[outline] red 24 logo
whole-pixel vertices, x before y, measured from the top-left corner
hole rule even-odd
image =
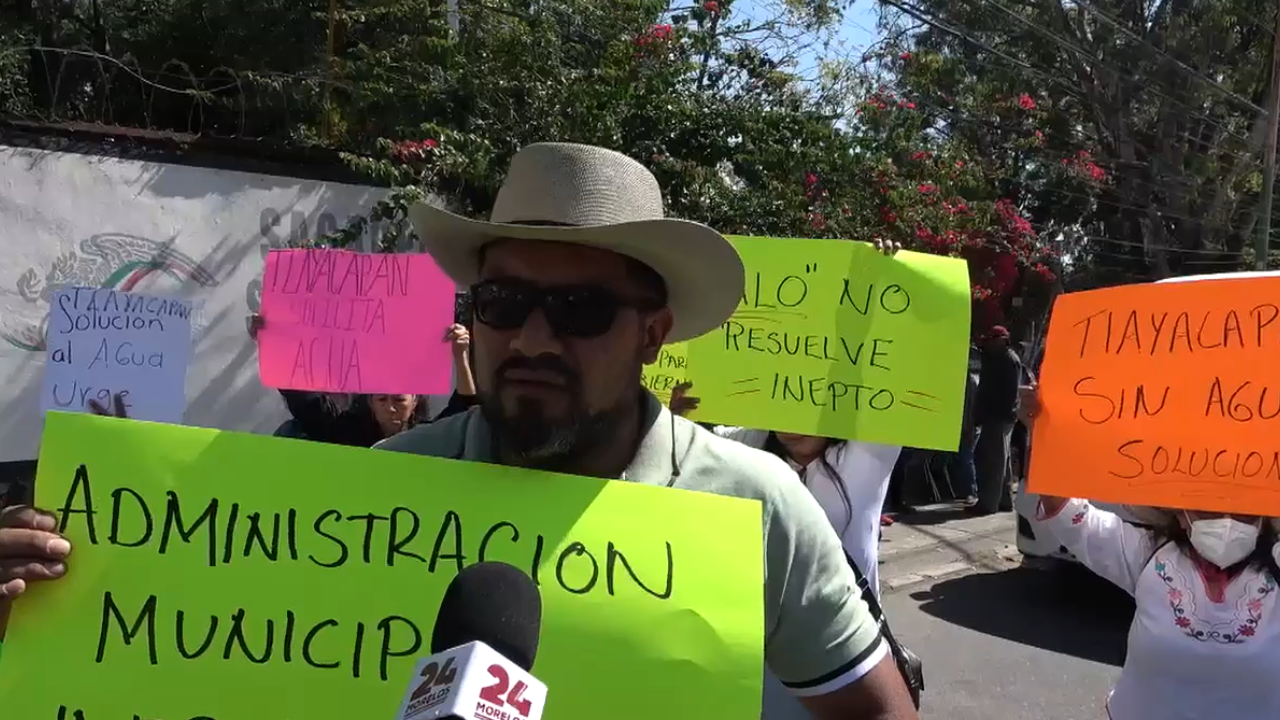
[[[528,686],[522,681],[517,681],[514,686],[510,687],[510,677],[507,671],[502,665],[494,664],[489,666],[487,670],[495,682],[491,685],[484,688],[479,694],[480,699],[500,707],[507,706],[512,708],[522,717],[528,717],[532,709],[531,701],[522,697]]]
[[[423,679],[422,683],[416,688],[410,697],[410,701],[416,700],[430,693],[433,689],[453,682],[458,671],[454,666],[454,659],[451,657],[445,661],[443,667],[439,666],[436,662],[432,662],[423,667],[420,675]]]

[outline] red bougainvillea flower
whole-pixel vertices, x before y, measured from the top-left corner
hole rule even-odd
[[[431,152],[438,148],[439,144],[435,139],[427,139],[419,141],[403,141],[395,145],[392,151],[393,158],[401,162],[412,162],[425,160]]]
[[[822,213],[814,211],[809,214],[809,221],[813,230],[817,231],[821,231],[825,229],[827,224],[826,218]]]
[[[1074,158],[1064,158],[1061,163],[1077,176],[1095,183],[1100,183],[1106,180],[1107,174],[1105,170],[1093,162],[1091,154],[1085,150],[1080,150]]]
[[[647,48],[671,39],[674,34],[674,30],[670,24],[656,24],[650,28],[648,32],[633,39],[633,44],[639,48]]]
[[[918,192],[922,194],[930,194],[936,191],[936,186],[931,183],[920,183],[917,187]]]
[[[1036,109],[1036,102],[1028,94],[1024,93],[1019,96],[1017,102],[1019,107],[1024,110],[1029,111]]]
[[[702,6],[705,12],[714,15],[720,13],[720,4],[715,0],[707,0]]]
[[[932,153],[928,151],[917,151],[912,153],[910,157],[911,161],[921,161],[930,159],[932,157]]]
[[[1056,280],[1056,276],[1050,268],[1042,263],[1034,263],[1030,268],[1034,276],[1042,282],[1047,283],[1052,283]]]
[[[913,57],[912,53],[908,52],[903,52],[900,56],[901,61],[910,61]]]
[[[995,209],[1001,219],[1006,231],[1018,236],[1027,236],[1034,235],[1034,228],[1021,214],[1011,201],[1005,197],[996,202]]]
[[[991,285],[993,290],[1002,295],[1012,290],[1016,285],[1020,275],[1017,266],[1017,260],[1012,254],[1002,253],[994,257],[990,268],[992,274]]]
[[[904,100],[898,102],[900,108],[909,110],[913,110],[917,107],[913,102]]]
[[[818,176],[812,172],[807,172],[805,176],[805,187],[807,191],[811,191],[817,184],[819,180]]]

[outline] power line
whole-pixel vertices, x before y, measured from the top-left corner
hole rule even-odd
[[[1088,52],[1082,49],[1065,39],[1022,17],[997,0],[988,0],[980,6],[984,8],[993,6],[1023,24],[1034,32],[1048,38],[1063,48],[1094,65],[1100,66],[1131,82],[1137,81],[1136,75],[1127,74],[1122,70],[1091,56]],[[1198,112],[1191,106],[1166,94],[1146,83],[1144,89],[1186,110],[1193,116],[1204,120],[1243,140],[1247,143],[1251,141],[1249,137],[1235,133],[1234,131],[1210,117]]]
[[[1159,55],[1170,61],[1182,70],[1212,87],[1216,88],[1227,96],[1242,103],[1255,112],[1260,114],[1265,112],[1263,108],[1227,88],[1221,84],[1175,58],[1141,37],[1106,13],[1096,7],[1092,0],[1078,0],[1078,4],[1114,28],[1136,40],[1141,44],[1152,49]]]

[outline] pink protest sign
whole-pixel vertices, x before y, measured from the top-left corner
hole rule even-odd
[[[368,254],[337,250],[294,250],[274,250],[267,255],[261,302],[262,328],[258,334],[260,380],[268,387],[337,393],[442,394],[451,392],[451,349],[442,339],[454,316],[454,285],[427,254]]]

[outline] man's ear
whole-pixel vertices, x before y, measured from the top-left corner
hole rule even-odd
[[[674,324],[674,317],[670,307],[665,307],[648,315],[642,328],[642,363],[647,364],[655,362],[662,347]]]

